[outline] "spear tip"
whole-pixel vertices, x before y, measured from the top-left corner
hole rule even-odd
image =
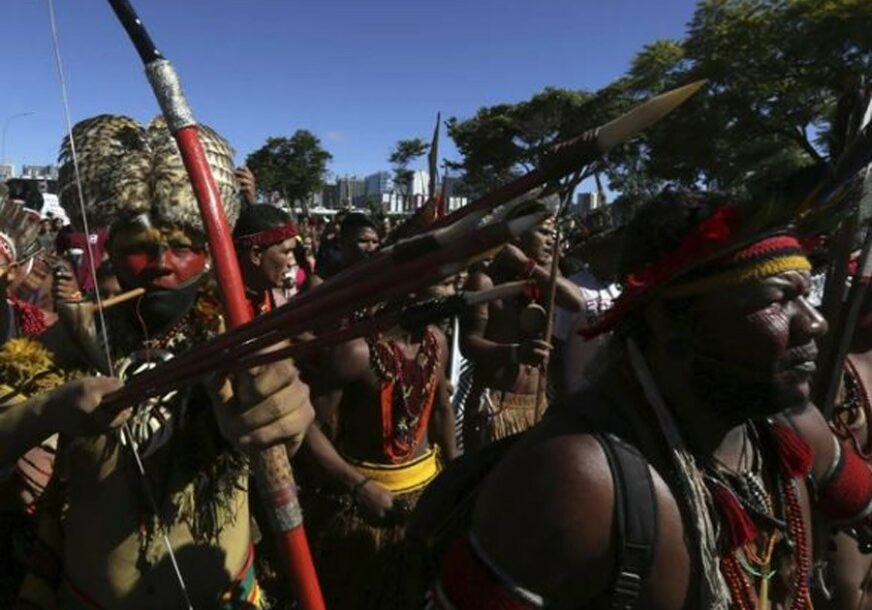
[[[597,145],[603,153],[607,152],[660,120],[671,112],[700,90],[707,82],[703,79],[666,92],[648,100],[619,117],[600,127],[597,133]]]

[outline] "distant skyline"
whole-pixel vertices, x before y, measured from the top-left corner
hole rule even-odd
[[[157,44],[177,68],[197,118],[221,132],[236,148],[238,164],[270,136],[289,135],[299,128],[313,131],[332,155],[330,174],[363,176],[388,168],[387,157],[396,140],[419,136],[429,141],[437,111],[446,117],[470,118],[481,106],[526,100],[546,86],[595,90],[624,74],[636,52],[657,39],[682,37],[696,3],[691,0],[543,0],[535,4],[518,0],[448,0],[438,3],[404,2],[400,0],[314,0],[254,0],[244,3],[221,0],[139,0],[134,2]],[[0,129],[5,128],[5,157],[17,166],[54,164],[65,129],[60,90],[54,66],[46,0],[5,2],[1,13],[6,27],[0,44],[5,80],[0,103]],[[55,0],[61,47],[74,122],[99,113],[127,114],[146,122],[159,111],[135,53],[106,2],[91,0]],[[456,149],[443,129],[440,157],[457,158]],[[7,121],[9,117],[26,111],[34,114]]]

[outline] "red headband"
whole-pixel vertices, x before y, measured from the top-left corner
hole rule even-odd
[[[234,240],[238,246],[245,247],[259,246],[266,247],[279,243],[287,239],[296,237],[298,234],[298,229],[294,223],[288,223],[288,224],[252,234],[242,236]]]

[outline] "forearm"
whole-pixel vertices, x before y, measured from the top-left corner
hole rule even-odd
[[[366,479],[354,467],[344,460],[316,422],[309,430],[303,445],[304,449],[318,465],[327,477],[336,487],[350,491],[362,483]]]
[[[461,342],[461,352],[465,358],[476,363],[487,362],[489,366],[501,368],[518,364],[518,351],[519,347],[517,343],[499,343],[479,335],[472,335],[464,338]]]
[[[57,432],[56,428],[52,423],[48,411],[49,395],[45,394],[10,406],[0,407],[0,470],[13,466],[18,458],[30,449]]]

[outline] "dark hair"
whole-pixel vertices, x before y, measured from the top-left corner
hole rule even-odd
[[[378,233],[378,230],[375,224],[366,214],[359,212],[353,212],[346,215],[342,221],[340,227],[340,238],[345,239],[354,235],[360,230],[364,228],[368,228]]]
[[[107,259],[100,264],[96,271],[96,277],[97,281],[104,280],[115,276],[116,275],[113,267],[109,259]]]
[[[286,212],[274,206],[267,204],[256,204],[244,207],[241,212],[234,228],[233,235],[234,239],[238,239],[244,236],[252,235],[264,231],[286,225],[292,221],[291,216]]]
[[[703,221],[713,215],[716,210],[727,205],[730,201],[721,194],[665,190],[642,205],[627,227],[620,258],[619,271],[621,279],[639,271],[648,264],[657,262],[680,245],[683,239]]]

